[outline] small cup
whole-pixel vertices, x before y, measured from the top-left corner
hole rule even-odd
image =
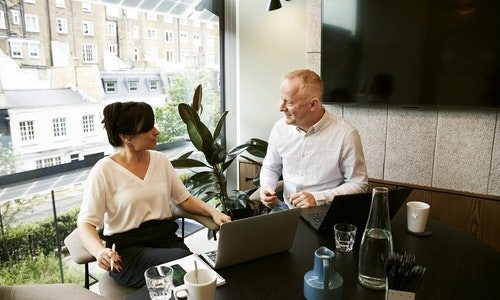
[[[197,270],[192,270],[186,273],[184,277],[184,282],[186,287],[179,289],[174,292],[175,299],[179,299],[179,297],[184,297],[187,293],[187,300],[215,300],[216,290],[216,281],[217,277],[215,272],[211,270],[207,269],[199,269]]]
[[[416,233],[421,233],[425,232],[427,220],[430,208],[430,205],[424,202],[416,201],[411,201],[407,203],[407,223],[408,231]]]
[[[173,270],[171,267],[163,265],[158,265],[147,269],[144,274],[146,283],[149,293],[151,300],[167,300],[171,298],[172,291]]]
[[[354,225],[346,223],[339,223],[334,225],[334,230],[336,249],[342,252],[349,252],[353,250],[353,245],[354,245],[357,228]]]

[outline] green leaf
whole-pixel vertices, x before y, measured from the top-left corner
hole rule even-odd
[[[225,121],[225,119],[228,113],[228,111],[225,111],[220,118],[216,127],[214,131],[213,138],[215,140],[217,139],[219,135]]]
[[[171,161],[171,165],[172,164],[174,168],[188,168],[203,167],[212,168],[211,166],[201,161],[193,159],[187,158],[179,158]]]
[[[194,93],[193,98],[192,106],[195,112],[198,112],[200,109],[202,98],[202,86],[200,83],[196,88]]]

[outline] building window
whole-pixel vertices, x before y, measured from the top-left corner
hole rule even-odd
[[[180,35],[180,40],[184,42],[187,42],[188,40],[188,33],[186,32],[180,32],[179,37]]]
[[[66,136],[67,135],[66,128],[66,118],[54,118],[53,121],[53,133],[54,137]]]
[[[200,45],[201,43],[201,35],[197,33],[193,33],[193,44],[196,45]]]
[[[151,12],[147,12],[146,14],[147,18],[147,20],[151,21],[155,21],[157,20],[157,16],[156,13]]]
[[[57,31],[58,33],[67,34],[68,30],[67,24],[67,20],[63,18],[57,18],[56,22],[57,24]]]
[[[82,117],[83,125],[83,131],[84,133],[95,132],[94,121],[94,115],[85,115]]]
[[[193,27],[197,27],[197,28],[201,27],[201,24],[199,20],[192,20],[192,25]]]
[[[56,165],[60,165],[61,163],[61,157],[50,157],[52,158],[47,158],[39,160],[36,160],[36,166],[38,169],[43,168],[50,167]]]
[[[83,62],[88,63],[93,63],[97,62],[97,52],[96,45],[92,44],[83,44]]]
[[[3,11],[0,11],[0,29],[6,29],[5,16]]]
[[[179,24],[182,25],[188,25],[188,19],[186,18],[180,18],[179,20]]]
[[[11,50],[11,57],[15,58],[19,58],[23,57],[22,48],[22,44],[19,42],[12,41],[10,42]]]
[[[108,47],[109,52],[112,54],[116,55],[118,54],[117,49],[117,45],[115,44],[110,44]]]
[[[88,36],[92,36],[94,35],[93,28],[93,23],[89,21],[84,21],[83,24],[83,34]]]
[[[21,22],[20,17],[20,11],[18,10],[11,10],[12,16],[12,23],[15,25],[20,25]]]
[[[87,2],[82,2],[82,11],[85,12],[92,12],[92,8],[91,3]]]
[[[26,26],[26,30],[29,32],[39,32],[39,27],[38,16],[34,15],[26,14],[25,17]]]
[[[107,22],[107,30],[108,36],[116,36],[117,34],[117,28],[116,23],[112,22]]]
[[[28,3],[35,4],[36,2],[36,0],[23,0],[24,3]]]
[[[33,140],[35,139],[34,130],[34,121],[23,121],[19,123],[20,129],[21,141],[26,141]]]
[[[164,15],[164,23],[168,23],[172,24],[174,21],[173,17],[170,15]]]
[[[147,81],[148,85],[149,91],[158,91],[159,89],[159,81],[157,80],[149,80]]]
[[[37,43],[28,43],[29,57],[32,58],[39,58],[39,44]]]
[[[167,62],[174,62],[174,51],[172,50],[166,50],[166,53],[165,51],[166,56],[165,58]]]
[[[70,160],[73,162],[74,161],[78,161],[79,159],[79,154],[71,154],[70,156]]]
[[[174,33],[171,31],[166,31],[165,34],[165,41],[168,42],[173,42],[174,40]]]
[[[55,1],[56,7],[61,8],[65,8],[65,0],[57,0]]]
[[[150,39],[156,39],[156,29],[152,29],[150,28],[148,29],[147,30],[147,37]]]
[[[105,92],[110,94],[118,92],[117,91],[117,81],[106,81],[105,80],[104,85]]]
[[[130,92],[138,92],[139,90],[139,80],[127,80],[127,85],[129,93]]]

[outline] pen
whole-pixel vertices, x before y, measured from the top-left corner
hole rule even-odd
[[[115,252],[116,247],[115,243],[113,243],[112,248],[112,254],[111,261],[110,270],[113,271],[114,265],[114,257],[113,259]]]

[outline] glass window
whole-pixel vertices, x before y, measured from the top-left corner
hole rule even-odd
[[[166,31],[165,34],[165,40],[166,42],[170,42],[170,43],[174,41],[174,32],[170,31]]]
[[[2,29],[6,29],[5,16],[3,11],[0,11],[0,28]]]
[[[28,43],[29,55],[32,58],[39,58],[39,43]]]
[[[128,91],[131,92],[138,92],[139,90],[139,81],[137,80],[129,80],[131,81],[127,81]]]
[[[56,22],[57,24],[57,31],[58,33],[67,34],[68,32],[67,24],[67,20],[63,18],[57,18]]]
[[[165,58],[167,62],[174,62],[174,51],[172,50],[166,50],[166,53],[165,51],[166,56]]]
[[[159,87],[159,83],[158,80],[148,80],[148,86],[150,91],[158,91]]]
[[[150,39],[156,39],[156,29],[152,29],[150,27],[147,31],[147,37]]]
[[[54,137],[66,136],[67,132],[66,131],[66,118],[57,118],[53,119],[53,133]]]
[[[105,81],[104,86],[106,94],[107,93],[116,93],[117,91],[117,82],[115,81]]]
[[[21,22],[20,17],[20,11],[18,10],[11,10],[12,18],[12,23],[15,25],[20,25]]]
[[[83,24],[83,34],[88,36],[92,36],[94,35],[93,24],[92,22],[88,21],[84,21]]]
[[[33,32],[39,32],[39,27],[38,16],[29,14],[26,14],[25,17],[26,27],[26,31]]]
[[[117,30],[116,23],[114,22],[107,22],[107,32],[108,36],[116,36],[117,34]]]
[[[65,0],[55,0],[56,7],[61,8],[65,8]]]
[[[94,121],[94,115],[85,115],[82,117],[83,125],[83,132],[86,133],[95,132]]]
[[[11,50],[11,56],[14,58],[19,58],[23,56],[22,47],[22,46],[21,42],[13,41],[10,42]]]
[[[21,141],[26,141],[33,140],[35,139],[34,128],[34,121],[23,121],[19,123]]]
[[[92,44],[83,44],[83,62],[88,63],[92,63],[97,62],[97,52],[96,45]]]
[[[82,2],[82,11],[85,12],[92,12],[92,7],[91,3],[87,2]]]

